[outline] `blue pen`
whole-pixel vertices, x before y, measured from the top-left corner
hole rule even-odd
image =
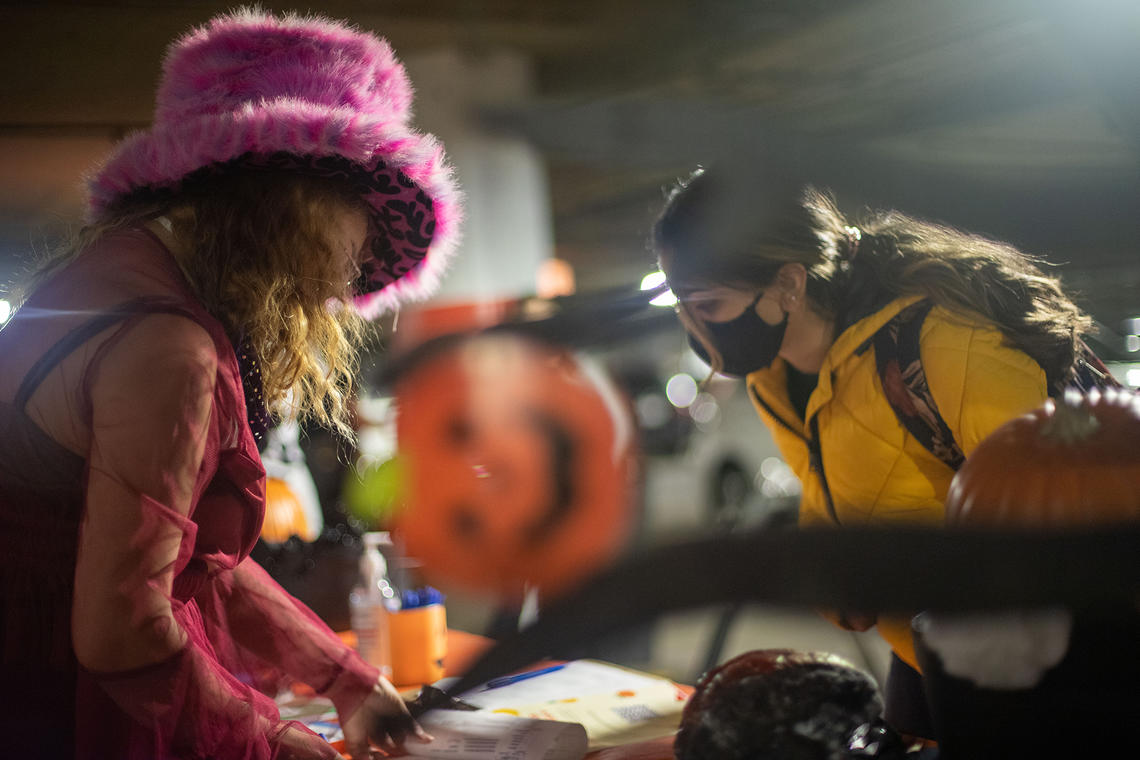
[[[504,677],[492,679],[485,684],[482,690],[487,690],[501,687],[560,670],[565,666],[560,664],[535,670]]]

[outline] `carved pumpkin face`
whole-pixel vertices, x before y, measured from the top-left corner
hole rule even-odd
[[[474,336],[419,364],[402,376],[396,387],[398,444],[407,479],[406,505],[393,526],[409,554],[424,562],[425,575],[468,588],[517,597],[525,581],[553,595],[582,579],[618,553],[631,522],[632,428],[625,405],[613,387],[571,354],[515,335]]]
[[[978,527],[1047,528],[1140,520],[1140,396],[1124,390],[1106,390],[1085,396],[1071,392],[1001,426],[979,444],[953,479],[947,496],[946,515],[948,524]]]

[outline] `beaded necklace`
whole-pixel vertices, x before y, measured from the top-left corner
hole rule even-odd
[[[272,419],[264,399],[264,387],[259,362],[248,336],[243,336],[235,345],[244,394],[248,424],[255,439],[259,446],[272,424]]]

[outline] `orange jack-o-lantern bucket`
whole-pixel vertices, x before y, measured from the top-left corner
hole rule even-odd
[[[424,562],[424,573],[442,583],[513,596],[527,583],[554,595],[575,584],[615,556],[628,534],[632,515],[633,428],[624,399],[606,377],[569,352],[513,334],[491,333],[458,340],[416,362],[396,383],[398,447],[406,476],[406,504],[393,526],[408,553]]]
[[[282,543],[294,535],[306,541],[313,541],[317,536],[309,522],[306,512],[298,496],[286,481],[279,478],[270,477],[266,479],[265,502],[265,513],[260,536],[265,541],[271,543]]]

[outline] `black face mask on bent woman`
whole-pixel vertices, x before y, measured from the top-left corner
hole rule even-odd
[[[714,348],[719,352],[723,361],[722,374],[740,377],[770,366],[779,352],[787,325],[788,313],[784,311],[784,318],[780,323],[773,325],[766,322],[757,314],[755,307],[762,296],[762,292],[744,311],[741,315],[729,321],[720,323],[710,322],[704,323]],[[687,341],[696,354],[706,363],[710,363],[708,354],[697,339],[690,334]]]

